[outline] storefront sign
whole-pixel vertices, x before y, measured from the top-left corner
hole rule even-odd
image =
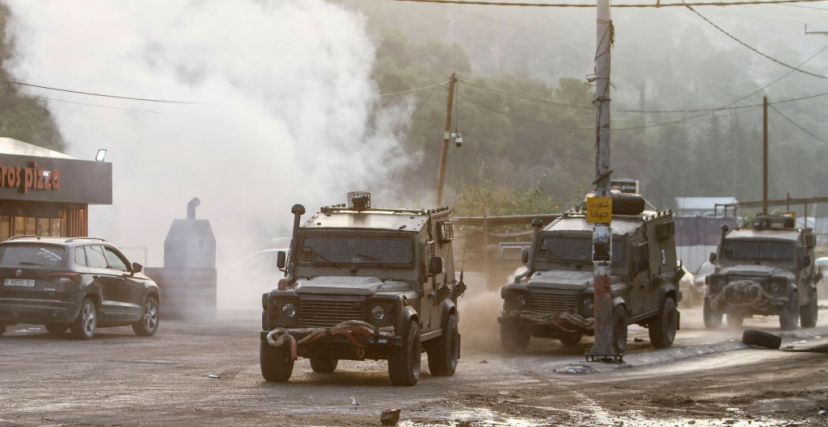
[[[60,179],[61,173],[57,170],[48,170],[39,168],[36,162],[31,162],[29,167],[20,167],[4,166],[0,165],[0,187],[10,188],[14,188],[18,189],[20,193],[26,193],[31,190],[52,191],[56,191],[60,189]]]
[[[0,201],[16,201],[58,203],[97,204],[112,204],[112,163],[66,158],[54,158],[0,153]]]

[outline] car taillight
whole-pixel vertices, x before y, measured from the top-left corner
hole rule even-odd
[[[62,279],[66,279],[73,283],[79,283],[81,276],[81,274],[77,272],[54,272],[49,274],[49,277],[53,278]]]

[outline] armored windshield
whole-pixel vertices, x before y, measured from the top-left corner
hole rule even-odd
[[[581,263],[589,263],[592,259],[592,240],[591,236],[577,236],[545,235],[542,240],[538,254],[541,259],[546,262]],[[614,238],[612,245],[612,257],[614,263],[622,262],[624,258],[624,243],[622,239]]]
[[[414,245],[413,236],[409,233],[339,230],[310,230],[302,233],[298,244],[298,262],[303,265],[311,265],[341,267],[366,266],[397,267],[411,267],[414,263]]]
[[[793,260],[796,256],[796,249],[794,243],[789,241],[756,240],[748,239],[725,239],[722,245],[722,256],[727,259],[734,260],[763,260],[780,262]]]

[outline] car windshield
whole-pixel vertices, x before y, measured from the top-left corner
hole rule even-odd
[[[298,262],[305,265],[325,265],[337,267],[350,267],[356,265],[373,265],[397,267],[407,267],[413,265],[414,255],[414,247],[412,236],[407,233],[396,233],[357,231],[329,231],[309,231],[302,234],[298,249]]]
[[[592,241],[591,237],[578,237],[554,235],[548,235],[543,237],[539,254],[546,262],[567,262],[584,263],[591,262],[592,258]],[[624,258],[624,243],[622,239],[614,238],[612,245],[612,257],[614,263],[622,262]]]
[[[5,266],[17,267],[22,266],[42,266],[51,267],[61,265],[65,258],[66,252],[63,247],[54,245],[28,244],[9,244],[5,245],[0,245],[0,265]]]
[[[722,252],[725,258],[736,260],[760,260],[783,261],[793,260],[795,257],[795,248],[793,242],[783,241],[738,240],[731,239],[723,241]]]

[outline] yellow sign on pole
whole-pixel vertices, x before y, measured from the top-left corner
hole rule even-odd
[[[608,197],[587,197],[587,210],[586,221],[590,224],[610,224],[612,219],[612,198]]]

